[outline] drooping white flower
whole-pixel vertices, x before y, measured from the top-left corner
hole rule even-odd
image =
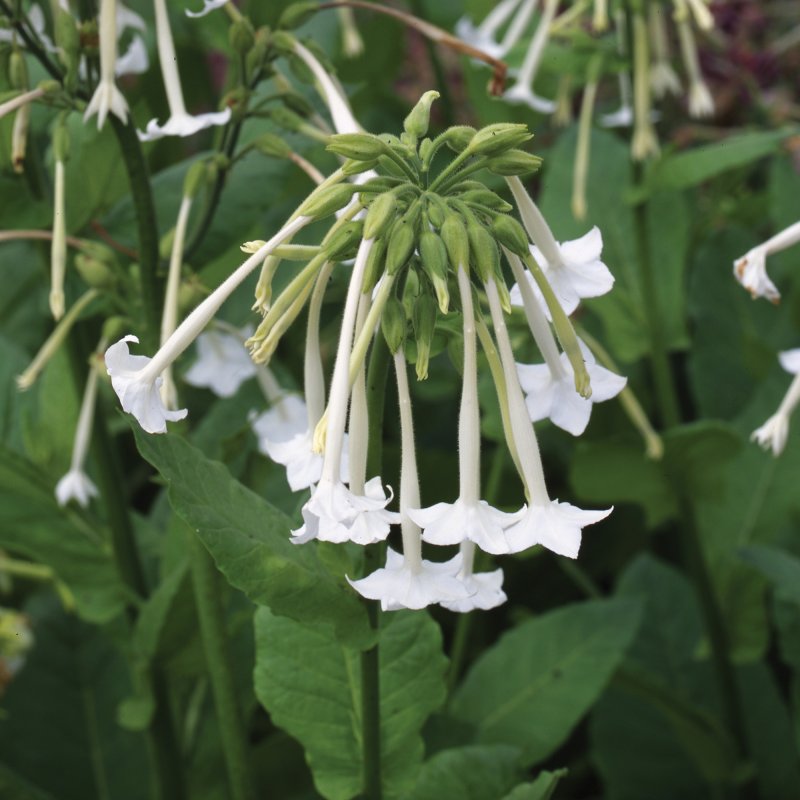
[[[648,24],[653,58],[650,68],[650,88],[654,97],[660,99],[668,94],[681,95],[681,83],[671,64],[672,60],[669,41],[664,21],[664,11],[662,6],[655,4],[650,4],[648,15]]]
[[[115,84],[117,56],[117,21],[116,0],[102,0],[99,13],[100,37],[100,80],[84,114],[84,122],[96,114],[98,129],[102,128],[109,112],[115,114],[123,123],[127,123],[128,109],[127,102]]]
[[[352,271],[343,313],[337,352],[331,384],[325,436],[324,455],[321,478],[302,510],[304,524],[293,533],[293,542],[302,543],[314,538],[339,542],[350,539],[365,544],[383,540],[388,536],[391,522],[398,521],[398,514],[386,511],[386,507],[393,497],[385,492],[380,477],[375,477],[366,483],[363,495],[352,492],[344,485],[341,473],[341,463],[344,444],[344,434],[350,390],[350,358],[364,273],[373,239],[366,239],[361,242]]]
[[[700,69],[696,42],[690,26],[687,20],[678,20],[677,27],[682,56],[689,83],[688,108],[690,115],[694,118],[705,118],[713,116],[715,109],[713,98]]]
[[[498,291],[492,277],[485,285],[502,364],[508,407],[508,414],[520,471],[530,502],[518,522],[506,529],[505,536],[513,552],[519,552],[538,543],[557,553],[576,558],[580,544],[582,527],[600,521],[613,510],[584,511],[569,504],[550,499],[545,483],[543,468],[535,433],[526,408],[517,373],[510,341],[504,319]]]
[[[196,341],[197,359],[183,376],[186,382],[197,387],[206,387],[219,397],[231,397],[237,392],[242,384],[256,374],[257,369],[243,343],[252,333],[252,327],[246,326],[237,335],[220,329],[209,330],[200,334]]]
[[[135,336],[127,336],[106,351],[106,362],[107,370],[112,379],[112,385],[120,398],[124,410],[134,414],[144,429],[151,433],[163,433],[166,429],[166,422],[181,419],[186,416],[186,410],[169,411],[164,407],[159,394],[163,371],[174,362],[197,337],[211,320],[228,297],[276,247],[310,221],[309,217],[301,215],[289,222],[242,264],[189,314],[152,358],[130,355],[127,341],[139,342]]]
[[[323,456],[313,450],[313,430],[309,427],[307,406],[298,395],[288,394],[275,401],[270,409],[257,416],[250,424],[258,440],[259,450],[274,461],[286,467],[288,484],[294,492],[311,487],[319,482],[322,474]],[[347,447],[344,446],[341,459],[340,472],[343,482],[349,481],[349,463]],[[345,434],[345,445],[348,439]]]
[[[552,500],[544,505],[530,504],[519,522],[507,529],[506,535],[513,552],[520,552],[539,544],[556,553],[571,558],[577,558],[581,542],[582,528],[600,521],[608,516],[613,509],[594,511],[583,510],[568,503]]]
[[[550,33],[550,29],[558,4],[558,0],[545,0],[541,16],[535,33],[532,38],[525,58],[520,68],[515,84],[505,92],[504,99],[515,104],[523,104],[541,113],[549,114],[555,111],[556,105],[554,101],[537,96],[532,88]]]
[[[620,97],[620,106],[616,111],[602,115],[600,119],[602,126],[607,128],[630,127],[633,123],[634,115],[632,101],[632,91],[630,74],[625,71],[618,73],[618,82]]]
[[[526,405],[532,422],[548,418],[557,426],[578,437],[587,427],[593,404],[611,399],[625,387],[627,379],[614,373],[598,364],[588,347],[579,339],[579,344],[591,379],[592,393],[590,398],[583,398],[575,390],[573,369],[565,353],[560,356],[560,371],[555,373],[548,364],[517,364],[520,384],[526,395]]]
[[[64,284],[67,257],[66,236],[65,179],[64,153],[59,153],[55,159],[54,182],[54,199],[53,224],[51,246],[51,286],[49,296],[49,304],[51,312],[56,321],[63,316],[65,303]]]
[[[98,489],[85,472],[79,469],[70,469],[58,482],[55,489],[55,495],[59,506],[64,506],[73,500],[84,508],[88,506],[92,498],[98,496]]]
[[[458,554],[448,561],[439,563],[420,559],[419,565],[413,569],[405,557],[388,547],[385,567],[377,570],[361,580],[348,580],[355,590],[364,597],[380,601],[382,610],[387,611],[406,609],[419,610],[430,605],[461,602],[469,599],[469,589],[456,577],[461,567],[461,558]]]
[[[475,543],[465,541],[461,545],[459,555],[461,566],[457,573],[458,578],[470,594],[469,598],[453,601],[441,601],[441,605],[451,611],[463,613],[478,609],[487,610],[497,607],[506,601],[507,597],[502,587],[504,577],[503,570],[499,568],[491,572],[474,573],[473,568],[475,553]]]
[[[346,58],[355,58],[361,55],[364,50],[364,43],[357,26],[352,8],[348,7],[340,6],[337,10],[341,32],[342,50]]]
[[[106,350],[105,357],[106,368],[111,377],[112,385],[120,400],[123,410],[134,415],[144,430],[149,433],[166,433],[166,422],[181,420],[187,416],[187,409],[170,411],[165,407],[160,391],[163,379],[159,373],[153,374],[152,364],[154,359],[144,356],[130,354],[127,342],[139,343],[139,338],[133,335],[127,335]]]
[[[186,109],[177,66],[177,59],[165,0],[154,0],[157,41],[161,71],[171,116],[163,125],[159,125],[156,119],[150,120],[144,133],[138,132],[141,141],[150,141],[166,136],[189,136],[207,127],[226,124],[231,117],[231,109],[198,115],[190,115]]]
[[[765,450],[771,449],[775,457],[782,453],[788,437],[791,415],[800,401],[800,348],[788,351],[784,351],[779,354],[779,359],[782,366],[786,371],[795,375],[789,389],[781,402],[777,411],[759,428],[751,436],[751,440],[756,442]]]
[[[203,8],[199,11],[192,11],[187,9],[185,13],[188,17],[197,18],[202,17],[219,8],[222,8],[229,0],[203,0]]]
[[[82,401],[74,439],[70,469],[59,481],[54,490],[58,504],[62,507],[74,499],[81,507],[87,507],[92,497],[98,496],[98,490],[84,470],[84,466],[90,442],[92,424],[96,402],[98,382],[98,370],[92,365],[89,373]]]
[[[502,512],[480,499],[480,426],[477,382],[476,333],[471,283],[463,266],[459,266],[457,273],[462,308],[464,351],[463,384],[459,420],[458,452],[459,456],[459,496],[455,503],[439,503],[424,509],[409,508],[408,513],[412,520],[423,529],[422,539],[433,544],[444,545],[460,543],[466,539],[473,542],[486,552],[497,554],[511,552],[502,532],[521,515]]]
[[[603,295],[610,291],[614,283],[614,277],[601,259],[602,247],[602,234],[596,226],[579,239],[556,243],[557,251],[548,256],[535,245],[531,245],[531,253],[543,270],[554,292],[566,314],[572,314],[578,306],[581,298],[591,298]],[[530,272],[526,271],[526,278],[542,307],[550,318],[549,311],[539,288]],[[520,286],[515,283],[510,292],[512,305],[523,306]]]
[[[779,302],[780,294],[766,272],[766,257],[800,242],[800,222],[796,222],[765,242],[753,248],[734,262],[734,275],[744,288],[748,290],[754,299],[758,297],[764,297],[775,303]]]

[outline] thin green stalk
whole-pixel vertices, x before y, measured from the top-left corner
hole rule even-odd
[[[650,244],[646,203],[637,203],[634,208],[634,222],[643,297],[649,332],[651,352],[651,361],[657,403],[660,413],[662,426],[669,428],[679,424],[681,420],[677,393],[672,374],[664,333],[664,328],[654,270],[650,254]],[[643,166],[639,163],[634,163],[634,181],[637,186],[641,185],[643,178]]]
[[[256,796],[254,782],[249,758],[247,739],[240,708],[236,694],[235,684],[229,656],[229,645],[225,627],[225,620],[217,570],[205,548],[193,532],[189,531],[192,579],[201,635],[228,777],[228,786],[232,800],[254,800]]]
[[[378,640],[376,636],[376,645],[361,652],[362,751],[363,763],[363,800],[382,800],[381,736],[380,713],[380,661]],[[367,402],[369,422],[369,438],[367,476],[381,474],[384,407],[390,354],[382,335],[377,335],[373,346],[367,377]],[[383,548],[378,545],[365,548],[363,568],[365,576],[381,565]],[[380,607],[377,602],[364,600],[370,625],[376,633],[380,630]]]
[[[146,162],[133,120],[123,123],[112,114],[109,119],[116,136],[128,176],[136,217],[139,244],[138,253],[143,311],[146,331],[145,342],[149,349],[157,348],[164,289],[163,280],[158,276],[159,260],[159,238],[153,196]]]

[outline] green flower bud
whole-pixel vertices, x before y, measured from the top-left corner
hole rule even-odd
[[[359,187],[360,193],[364,195],[374,194],[378,194],[390,191],[398,186],[398,179],[383,176],[370,179]]]
[[[429,221],[437,228],[441,228],[447,215],[448,211],[446,204],[436,195],[428,195],[425,197],[426,203],[426,211]]]
[[[492,233],[497,242],[515,254],[526,258],[530,253],[528,237],[522,225],[515,219],[507,215],[498,215],[492,222]]]
[[[306,124],[304,119],[294,112],[287,108],[282,106],[278,106],[270,110],[269,114],[271,119],[279,126],[284,129],[291,132],[300,132]]]
[[[378,164],[381,170],[387,173],[394,178],[403,180],[407,180],[408,177],[402,168],[388,155],[381,155],[378,159]]]
[[[439,92],[431,90],[424,93],[418,102],[408,115],[404,121],[404,130],[416,140],[420,137],[425,136],[428,130],[430,118],[430,109],[433,101],[440,97]]]
[[[468,148],[472,155],[495,156],[509,149],[518,147],[533,137],[526,125],[511,123],[496,123],[480,129],[473,137]]]
[[[315,112],[312,106],[303,96],[296,92],[292,91],[286,91],[282,96],[282,100],[286,106],[305,119],[310,116]]]
[[[364,236],[365,224],[361,221],[351,221],[332,231],[325,238],[322,243],[322,248],[331,260],[342,261],[354,257],[361,241]]]
[[[418,273],[419,262],[416,256],[411,259],[406,274],[402,294],[401,301],[407,320],[413,319],[414,308],[420,295],[420,279]]]
[[[458,154],[467,148],[476,134],[476,129],[470,126],[454,126],[447,130],[441,137],[443,142],[452,150]]]
[[[294,47],[297,40],[292,34],[285,30],[277,30],[271,33],[270,43],[275,50],[284,55],[290,55],[294,53]],[[285,10],[284,14],[289,11],[291,7]]]
[[[387,248],[387,240],[384,238],[378,238],[373,244],[368,255],[361,290],[362,294],[371,293],[380,278],[384,274],[385,268],[385,259]]]
[[[55,12],[55,39],[59,49],[59,58],[66,70],[64,78],[64,86],[70,89],[74,89],[78,76],[80,57],[80,37],[76,21],[71,14],[58,7]]]
[[[253,45],[247,54],[246,61],[246,66],[247,74],[252,74],[264,65],[270,47],[272,34],[270,29],[265,26],[255,31]]]
[[[348,160],[341,167],[343,175],[350,177],[359,174],[361,174],[369,170],[374,169],[377,164],[377,160],[366,161]]]
[[[469,262],[469,244],[467,232],[461,217],[457,214],[451,211],[446,218],[441,228],[440,233],[446,249],[450,263],[454,270],[461,266],[468,270]]]
[[[428,368],[437,315],[437,304],[429,294],[422,294],[414,305],[413,324],[416,340],[416,372],[418,380],[425,380],[428,376]]]
[[[399,269],[404,266],[413,253],[416,241],[415,230],[415,224],[411,222],[404,216],[396,220],[389,234],[386,261],[387,272],[391,275],[396,274]]]
[[[371,203],[364,222],[364,237],[370,239],[380,238],[385,233],[397,215],[398,205],[396,195],[390,191],[380,195]]]
[[[430,138],[424,138],[419,146],[419,155],[424,164],[428,164],[432,154],[433,142]]]
[[[81,277],[88,286],[99,289],[106,289],[112,287],[116,282],[116,276],[114,272],[105,261],[91,256],[79,251],[74,258],[74,263],[77,270]]]
[[[299,214],[317,219],[323,218],[334,213],[348,204],[354,192],[359,188],[353,184],[334,184],[313,192],[301,206],[298,210]]]
[[[292,155],[292,150],[288,144],[279,136],[273,133],[267,133],[263,134],[255,140],[254,145],[255,149],[264,155],[279,158],[288,158]]]
[[[436,294],[439,307],[443,314],[447,314],[449,309],[448,268],[448,257],[446,248],[440,236],[435,232],[424,229],[419,238],[419,249],[423,269],[433,285]]]
[[[467,231],[472,262],[482,282],[486,282],[490,275],[498,274],[500,265],[499,252],[494,237],[480,224],[476,222],[470,222],[467,227]]]
[[[391,353],[394,354],[399,350],[402,345],[406,335],[406,319],[405,312],[400,302],[394,297],[389,297],[383,310],[381,317],[381,329],[388,346]]]
[[[13,89],[28,89],[28,75],[27,66],[20,50],[15,48],[11,53],[9,59],[9,79]]]
[[[250,20],[241,15],[236,21],[231,24],[228,30],[228,37],[229,43],[233,51],[241,56],[246,55],[255,44],[255,33]]]
[[[511,149],[502,154],[489,159],[486,163],[485,167],[495,174],[505,176],[514,176],[532,173],[537,171],[541,168],[542,159],[538,156],[516,149]]]
[[[386,143],[373,134],[363,133],[350,133],[331,136],[330,141],[326,148],[329,151],[344,157],[361,161],[377,159],[388,150]]]
[[[484,188],[466,191],[458,195],[460,200],[466,203],[477,205],[501,213],[506,213],[513,210],[513,206],[504,200],[497,194]]]

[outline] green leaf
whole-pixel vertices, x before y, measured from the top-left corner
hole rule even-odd
[[[259,700],[270,713],[273,722],[302,743],[319,793],[331,800],[349,800],[360,793],[362,780],[360,654],[331,636],[329,631],[275,616],[262,607],[255,616],[256,648],[255,688]],[[397,612],[384,616],[380,634],[381,757],[385,796],[405,799],[424,754],[420,730],[430,713],[441,705],[445,696],[444,674],[447,663],[441,648],[441,635],[437,624],[425,613]]]
[[[761,573],[773,584],[782,598],[800,605],[800,559],[784,550],[763,545],[753,545],[739,550],[742,559]]]
[[[341,640],[357,646],[365,646],[372,637],[363,606],[342,575],[333,575],[320,560],[314,545],[297,546],[290,542],[289,533],[294,525],[289,518],[235,480],[223,464],[209,460],[198,450],[183,439],[171,435],[149,436],[139,430],[135,428],[138,451],[158,470],[169,485],[170,502],[177,513],[198,535],[229,582],[258,604],[269,606],[273,612],[304,622],[333,625]]]
[[[86,800],[91,797],[121,800],[140,800],[149,793],[149,766],[143,737],[122,730],[115,722],[114,710],[122,695],[129,690],[127,667],[98,629],[60,611],[53,595],[41,596],[25,610],[31,615],[35,641],[24,666],[14,678],[3,697],[4,716],[0,721],[0,751],[6,764],[31,784],[61,800]]]
[[[554,795],[558,783],[567,773],[567,769],[559,769],[554,771],[542,771],[533,782],[519,785],[501,800],[550,800]]]
[[[727,170],[748,164],[779,150],[783,141],[797,133],[797,128],[787,127],[779,130],[750,132],[736,136],[730,136],[721,142],[703,146],[678,154],[666,156],[657,162],[648,180],[648,184],[651,188],[684,189],[697,185]]]
[[[454,696],[451,711],[454,716],[475,725],[475,741],[482,743],[504,743],[521,747],[525,764],[533,764],[547,757],[562,743],[599,696],[624,654],[640,621],[640,603],[621,600],[587,602],[562,608],[526,622],[506,634],[477,661]]]
[[[77,610],[85,620],[98,623],[106,622],[117,616],[123,609],[128,593],[119,579],[108,542],[100,536],[96,526],[91,526],[78,514],[69,509],[62,509],[56,504],[51,483],[31,462],[7,450],[0,448],[0,546],[12,553],[51,567],[58,579],[64,582],[74,597]]]
[[[519,749],[503,745],[477,745],[446,750],[436,754],[420,768],[412,790],[406,796],[407,800],[499,800],[512,788],[520,777]]]

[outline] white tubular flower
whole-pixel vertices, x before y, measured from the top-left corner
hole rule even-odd
[[[117,21],[116,0],[102,0],[99,14],[100,34],[100,80],[93,96],[84,114],[84,122],[97,113],[98,130],[102,128],[109,112],[115,114],[123,123],[127,123],[128,109],[127,102],[115,84],[117,56]]]
[[[391,523],[397,521],[398,515],[385,510],[392,498],[391,493],[386,497],[380,477],[375,477],[365,485],[363,496],[352,492],[344,485],[341,473],[341,467],[348,402],[350,394],[349,363],[365,266],[374,240],[366,239],[361,242],[351,276],[344,308],[335,364],[331,384],[325,439],[323,467],[320,480],[302,511],[304,523],[298,531],[293,531],[293,543],[303,543],[315,538],[327,541],[340,542],[349,541],[355,535],[364,544],[383,540],[388,536]]]
[[[690,25],[686,20],[678,21],[677,26],[682,56],[689,82],[688,108],[690,116],[694,118],[706,118],[714,115],[715,109],[713,98],[704,80],[700,69],[696,43]]]
[[[498,59],[503,53],[503,46],[495,39],[499,30],[512,15],[520,4],[521,0],[503,0],[493,8],[480,25],[475,26],[468,17],[461,17],[455,24],[455,34],[466,43]],[[532,5],[529,1],[526,5]],[[513,46],[514,42],[508,46]]]
[[[9,114],[44,96],[46,92],[41,88],[37,88],[22,93],[0,104],[0,119]]]
[[[771,449],[774,456],[779,456],[784,448],[788,437],[791,415],[800,401],[800,348],[779,353],[779,358],[781,365],[786,371],[795,375],[790,387],[775,414],[751,435],[751,440],[756,442],[765,450]]]
[[[653,96],[659,99],[669,94],[680,95],[682,90],[680,81],[671,64],[671,57],[669,43],[664,23],[662,7],[656,4],[651,4],[648,17],[650,38],[652,47],[653,59],[650,69],[650,87]]]
[[[125,411],[133,414],[148,433],[162,433],[166,431],[166,422],[179,420],[186,416],[187,410],[169,411],[163,405],[159,392],[162,382],[161,373],[179,357],[211,320],[228,297],[276,247],[310,221],[309,217],[301,215],[288,223],[256,252],[241,265],[210,295],[193,310],[152,358],[130,355],[127,342],[138,342],[138,337],[128,335],[106,351],[106,368]]]
[[[84,466],[90,441],[98,384],[98,372],[93,363],[86,384],[74,440],[70,469],[59,481],[54,490],[58,504],[62,506],[73,500],[83,507],[87,507],[92,497],[99,495],[97,488],[84,471]]]
[[[458,442],[460,491],[455,503],[439,503],[424,509],[409,509],[408,514],[415,523],[423,528],[422,539],[436,545],[458,544],[466,539],[475,543],[484,551],[494,554],[509,553],[510,548],[504,537],[504,530],[521,516],[502,512],[480,499],[480,425],[477,383],[476,335],[471,284],[464,267],[460,266],[457,272],[463,318],[464,360],[462,397],[459,418],[459,431]]]
[[[631,147],[632,157],[636,160],[642,160],[658,154],[660,149],[652,118],[652,103],[650,79],[650,63],[649,46],[646,20],[641,12],[634,12],[633,17],[633,54],[634,126]]]
[[[521,519],[504,532],[512,552],[520,552],[538,543],[559,554],[576,558],[580,545],[582,527],[600,521],[614,509],[599,511],[584,511],[569,504],[550,499],[546,488],[542,464],[535,433],[528,414],[517,374],[512,350],[495,281],[491,278],[485,286],[501,359],[506,386],[509,417],[521,474],[530,502]]]
[[[299,42],[294,43],[294,51],[304,62],[312,72],[318,84],[318,90],[329,109],[336,133],[357,133],[363,130],[355,118],[346,99],[339,88],[313,54]]]
[[[614,278],[608,268],[600,259],[602,248],[602,234],[596,226],[580,239],[558,243],[545,219],[518,177],[510,177],[507,181],[515,200],[524,226],[534,244],[530,251],[543,270],[566,314],[571,314],[577,306],[580,299],[600,296],[610,291],[614,283]],[[535,293],[549,317],[549,313],[532,276],[526,273]],[[512,287],[511,298],[513,304],[522,305],[519,287]]]
[[[750,293],[754,299],[758,297],[764,297],[777,304],[780,299],[780,294],[766,272],[766,257],[800,242],[800,222],[796,222],[763,243],[752,249],[734,262],[733,271],[736,278]]]
[[[236,335],[220,329],[214,329],[201,333],[196,340],[197,359],[183,377],[186,382],[193,386],[209,388],[216,396],[224,398],[232,397],[244,382],[256,375],[257,369],[243,343],[254,332],[251,326],[245,326]]]
[[[560,374],[556,374],[548,364],[516,364],[521,386],[526,395],[526,405],[532,422],[548,418],[557,426],[577,437],[582,434],[588,425],[593,404],[614,398],[625,386],[628,380],[597,364],[589,348],[579,339],[579,344],[591,379],[592,393],[590,398],[583,398],[575,391],[573,369],[566,355],[562,353],[560,358],[561,368]]]
[[[352,8],[346,7],[339,7],[337,10],[341,29],[342,49],[346,58],[355,58],[361,55],[364,51],[364,43],[357,26]]]
[[[51,244],[51,287],[49,297],[49,304],[51,312],[56,321],[63,316],[65,307],[64,284],[67,257],[66,236],[65,181],[65,167],[63,159],[57,158],[55,164],[53,228]]]
[[[465,613],[476,609],[487,610],[494,608],[504,603],[508,599],[502,588],[504,576],[503,570],[499,568],[491,572],[479,573],[472,573],[475,554],[475,543],[465,541],[461,545],[458,557],[461,565],[457,577],[471,594],[468,598],[456,601],[442,601],[441,605],[451,611]]]
[[[224,7],[229,0],[203,0],[203,8],[199,11],[191,11],[187,9],[185,13],[188,17],[195,18],[199,18],[204,16],[219,8]]]
[[[207,127],[226,124],[231,116],[230,108],[221,111],[193,116],[186,109],[177,66],[177,59],[165,0],[154,0],[158,51],[163,80],[170,112],[169,120],[160,126],[155,118],[147,124],[145,133],[139,132],[140,141],[150,141],[166,136],[190,136]]]
[[[456,576],[462,566],[460,554],[443,564],[422,560],[420,530],[409,514],[410,509],[419,506],[419,486],[415,452],[410,394],[408,388],[407,369],[402,351],[398,350],[394,357],[401,425],[401,471],[400,508],[403,556],[388,547],[386,565],[360,580],[347,580],[364,597],[380,601],[383,610],[418,609],[437,603],[464,601],[469,597],[470,591]]]
[[[531,40],[528,51],[518,74],[516,82],[511,88],[506,91],[504,97],[507,101],[517,104],[524,104],[541,113],[550,114],[555,110],[556,105],[554,101],[540,97],[533,91],[533,85],[544,50],[546,44],[549,38],[550,29],[558,4],[558,0],[545,0],[541,17],[535,33]]]

